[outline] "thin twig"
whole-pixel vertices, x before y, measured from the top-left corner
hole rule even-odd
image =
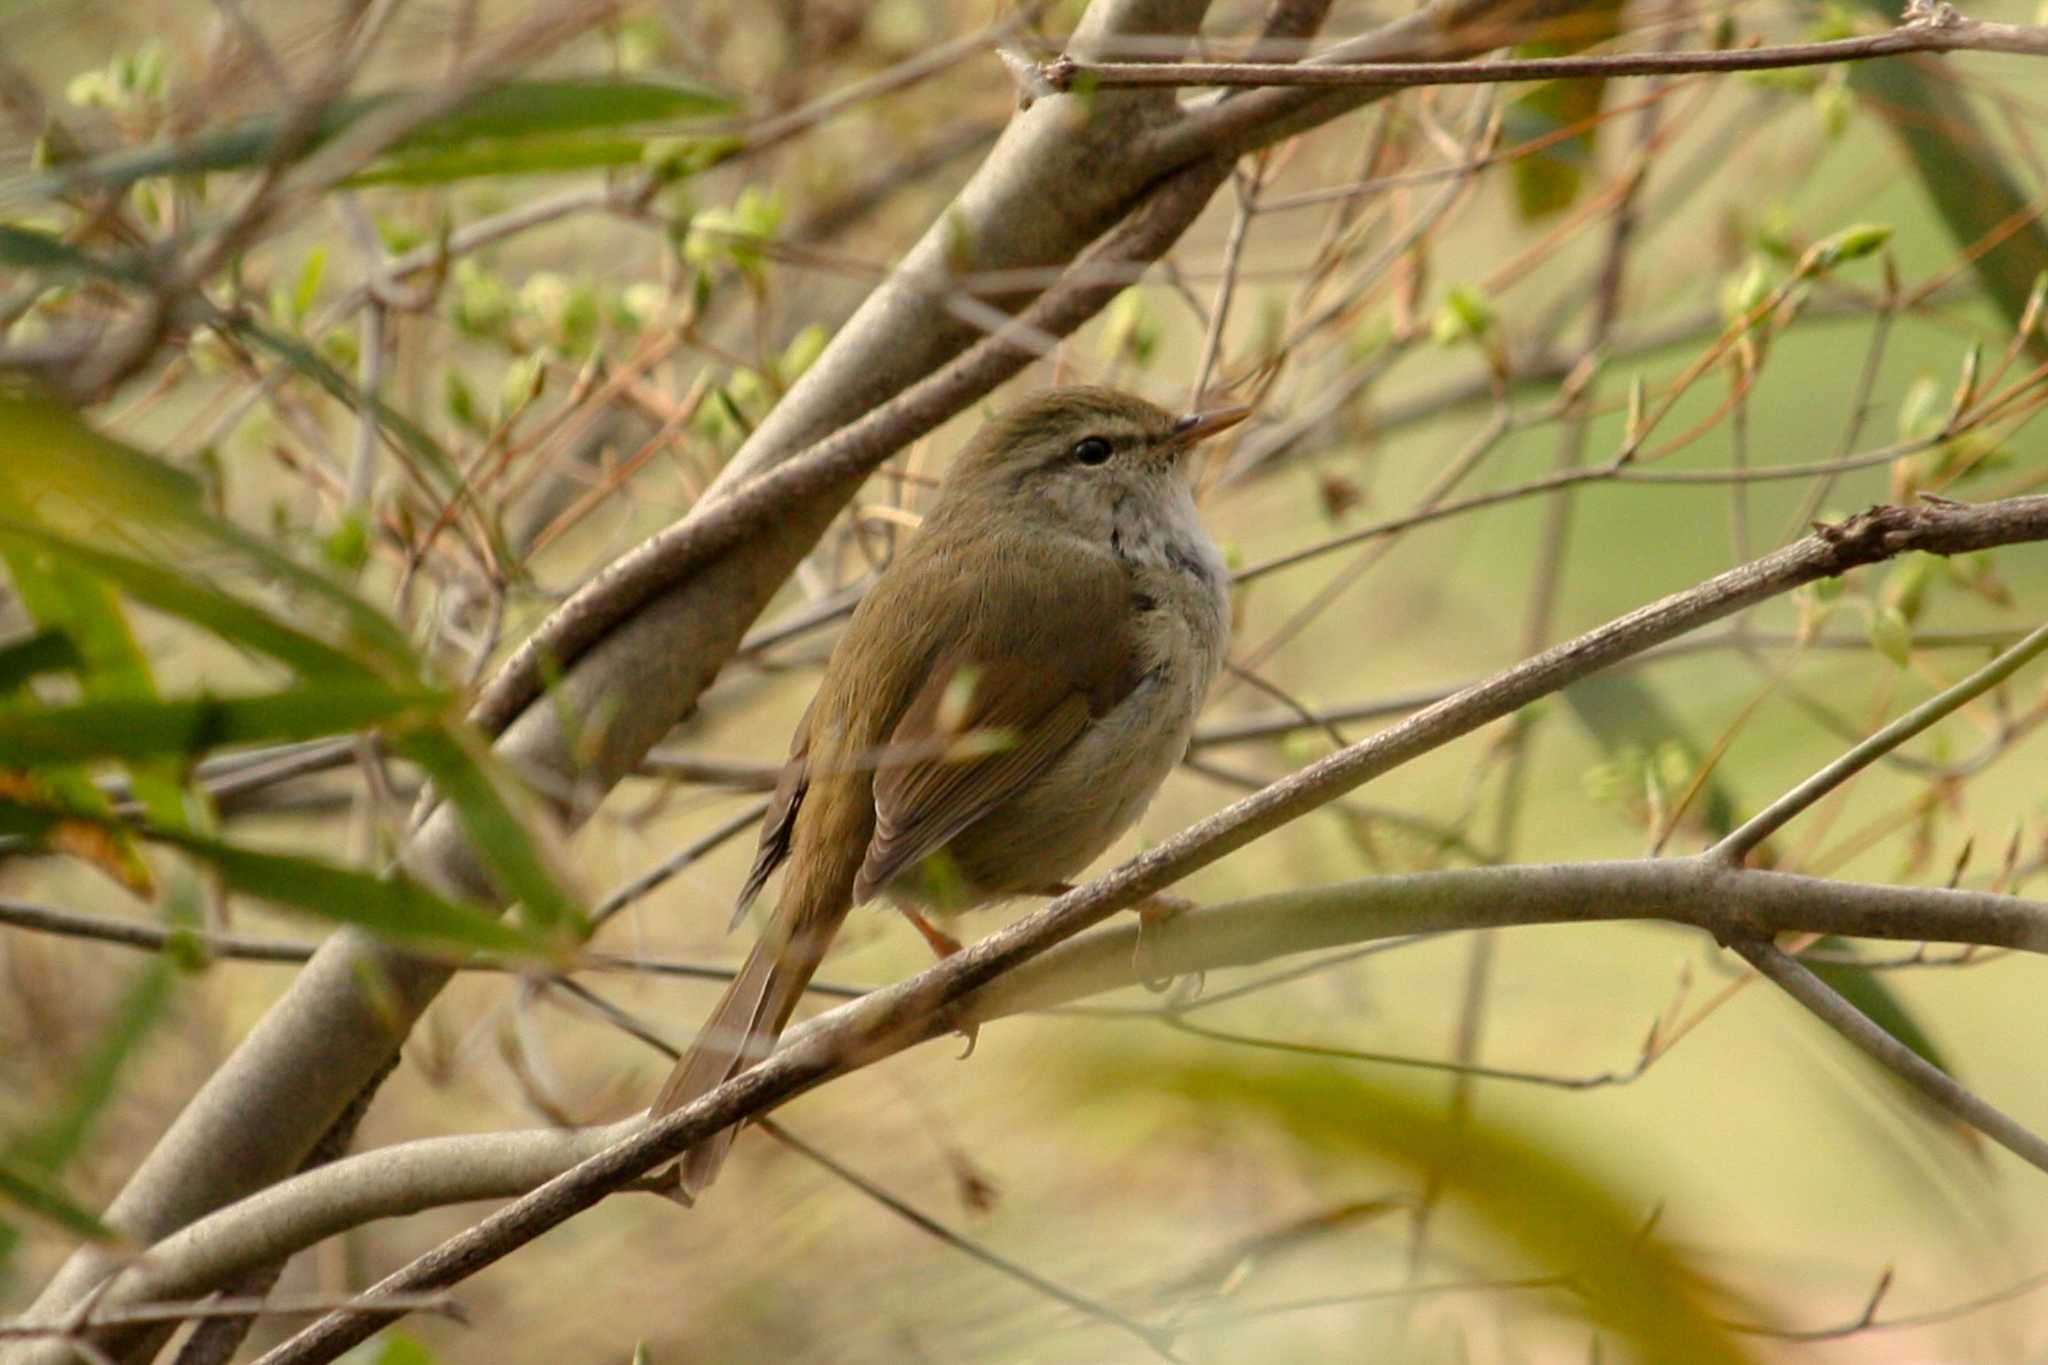
[[[1883,727],[1799,784],[1724,838],[1710,851],[1713,856],[1737,863],[1784,824],[1863,768],[2002,682],[2048,648],[2048,623],[2044,623],[1982,668]]]
[[[1805,967],[1766,940],[1738,940],[1730,946],[1763,974],[1857,1047],[1896,1074],[1929,1100],[2040,1170],[2048,1173],[2048,1142],[1987,1103],[1875,1023]]]
[[[1096,1320],[1112,1325],[1138,1339],[1163,1359],[1173,1361],[1181,1359],[1172,1350],[1174,1333],[1146,1325],[1103,1303],[1048,1280],[1025,1267],[960,1234],[891,1193],[792,1132],[776,1121],[763,1119],[755,1126],[899,1217],[951,1247],[1050,1298]]]
[[[1096,88],[1216,86],[1231,87],[1369,87],[1486,84],[1592,77],[1616,77],[1739,72],[1834,64],[1914,53],[1976,51],[2048,57],[2048,27],[1997,23],[1964,18],[1942,4],[1948,18],[1911,21],[1887,32],[1826,42],[1723,50],[1459,62],[1302,63],[1092,62],[1062,57],[1044,65],[1045,80],[1062,92],[1083,81]]]

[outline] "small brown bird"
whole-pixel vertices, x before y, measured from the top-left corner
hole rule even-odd
[[[1181,460],[1196,442],[1243,419],[1247,408],[1175,416],[1139,398],[1103,388],[1066,388],[1030,397],[988,423],[961,453],[925,521],[856,609],[792,742],[738,906],[742,913],[777,868],[789,865],[781,900],[768,928],[651,1108],[656,1117],[689,1103],[769,1053],[850,908],[886,893],[943,953],[957,946],[922,920],[918,907],[950,912],[1016,895],[1056,891],[1133,824],[1186,750],[1198,710],[1223,660],[1228,637],[1227,571],[1200,524]],[[737,1130],[727,1130],[685,1155],[681,1186],[692,1195],[713,1179]]]

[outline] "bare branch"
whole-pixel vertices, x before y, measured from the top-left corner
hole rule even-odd
[[[1370,779],[1622,658],[1795,586],[1911,550],[1953,553],[2024,539],[2048,538],[2048,497],[2029,497],[1972,507],[1946,503],[1919,509],[1878,508],[1555,647],[1237,803],[920,975],[850,1006],[829,1040],[806,1032],[764,1062],[393,1274],[368,1294],[444,1287],[487,1265],[718,1130],[830,1078],[958,1025],[957,1005],[964,997],[1067,938]],[[326,1358],[373,1333],[388,1316],[368,1308],[323,1319],[266,1359],[266,1365]],[[1985,897],[1986,933],[2039,934],[2005,897]],[[1630,899],[1631,908],[1661,904],[1646,891]]]
[[[1734,950],[1816,1016],[1930,1100],[2040,1170],[2048,1173],[2048,1142],[1984,1101],[1875,1023],[1800,963],[1766,940],[1736,941]]]
[[[1736,863],[1787,822],[1862,769],[2000,683],[2048,649],[2048,624],[2042,625],[1980,669],[1873,733],[1728,835],[1711,852],[1716,856]]]
[[[1948,18],[1913,21],[1884,33],[1825,42],[1730,50],[1605,55],[1469,62],[1259,63],[1088,62],[1062,57],[1041,68],[1046,82],[1062,92],[1082,82],[1097,88],[1165,88],[1194,86],[1331,88],[1484,84],[1592,77],[1623,77],[1752,71],[1835,64],[1915,53],[1978,51],[2048,57],[2048,27],[1970,20],[1941,5]]]

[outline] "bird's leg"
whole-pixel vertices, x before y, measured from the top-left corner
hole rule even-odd
[[[910,923],[924,938],[938,960],[943,960],[962,951],[963,946],[958,940],[939,929],[915,909],[906,905],[899,905],[898,909]]]
[[[942,961],[962,951],[963,945],[955,938],[941,930],[910,905],[898,904],[897,909],[924,938],[938,960]],[[961,1061],[972,1055],[978,1042],[978,1024],[968,1023],[958,1028],[967,1044],[960,1057]]]

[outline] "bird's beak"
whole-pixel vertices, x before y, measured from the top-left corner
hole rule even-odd
[[[1186,448],[1241,422],[1251,414],[1252,408],[1244,405],[1194,412],[1182,417],[1175,423],[1172,434],[1172,443],[1178,448]]]

